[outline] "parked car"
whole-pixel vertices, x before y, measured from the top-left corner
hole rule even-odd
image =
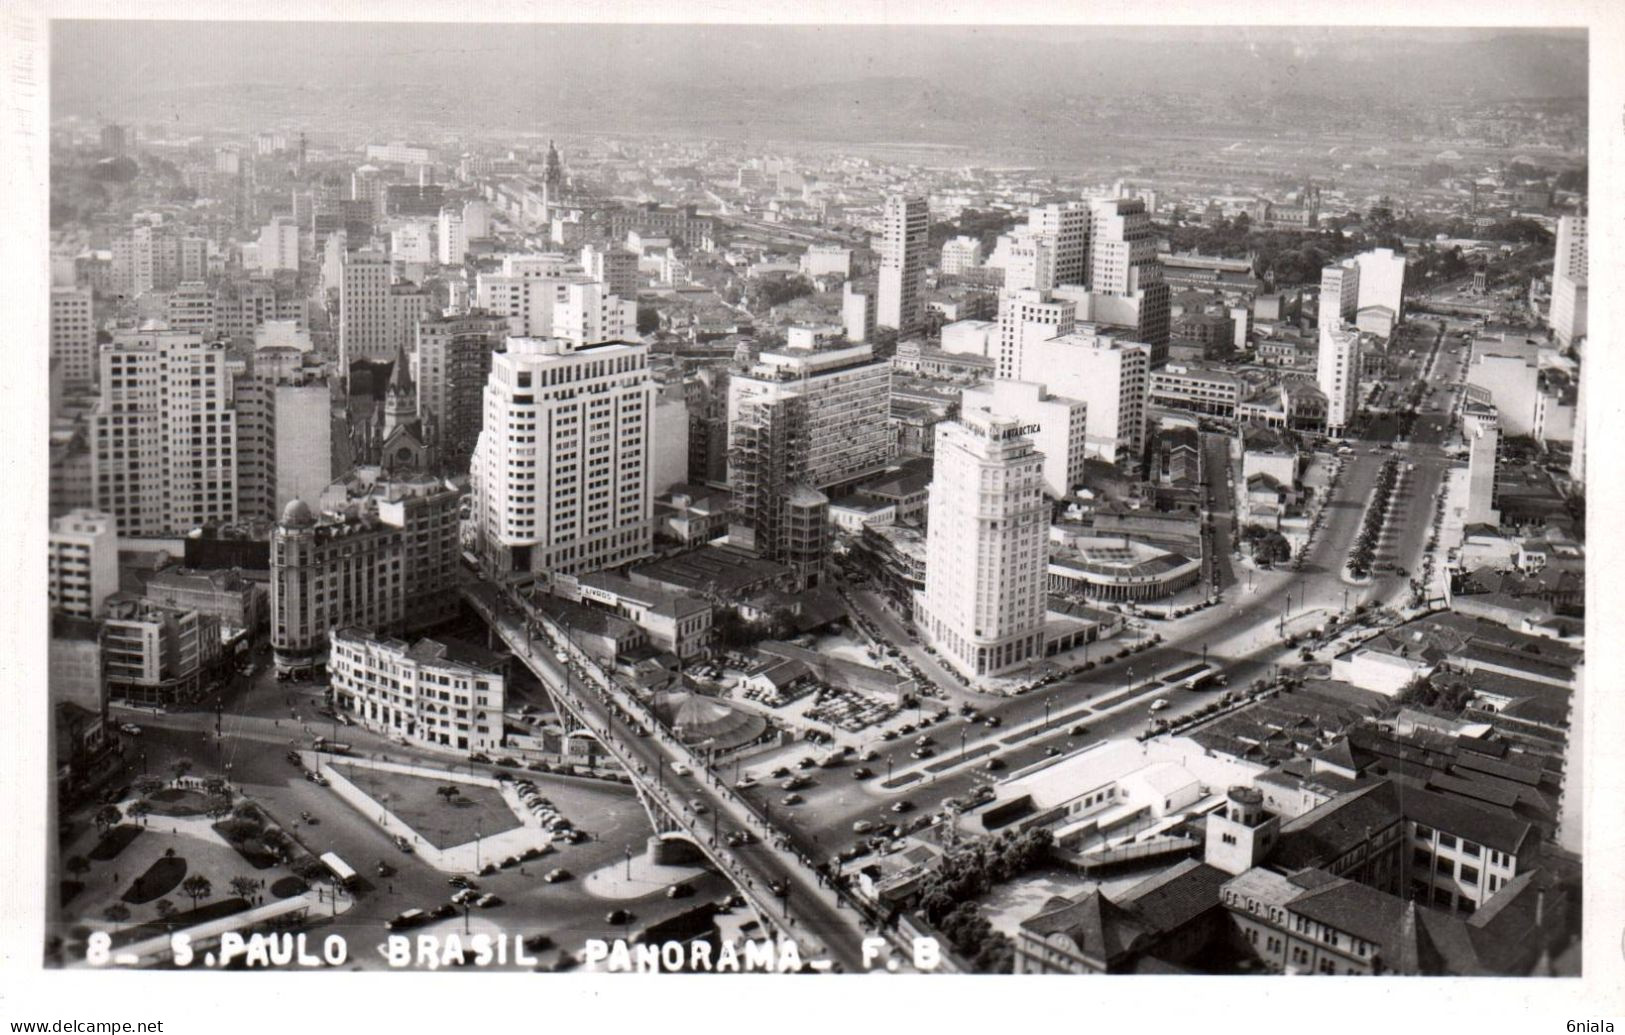
[[[322,775],[314,771],[307,771],[305,775],[307,780],[319,786],[329,786],[329,781]]]
[[[1089,729],[1087,725],[1081,724],[1077,724],[1070,729],[1069,736],[1080,737],[1088,735]]]
[[[569,871],[563,868],[554,868],[546,873],[543,878],[546,883],[557,883],[570,880],[572,875]]]
[[[456,914],[456,908],[449,903],[442,903],[433,908],[428,915],[430,919],[437,920],[451,917]]]
[[[135,736],[140,736],[143,732],[141,726],[131,723],[124,723],[119,726],[119,730],[126,735]]]
[[[935,753],[933,749],[929,747],[920,747],[911,752],[911,757],[918,760],[932,757]]]
[[[448,878],[447,883],[454,887],[471,890],[478,890],[479,884],[471,878],[458,874]]]
[[[479,897],[480,893],[472,889],[466,888],[460,888],[451,895],[450,901],[455,905],[463,905],[466,903],[471,903]]]
[[[746,789],[756,786],[758,782],[754,777],[748,774],[735,781],[734,785],[736,789]]]
[[[487,893],[480,896],[475,900],[474,904],[481,908],[490,908],[503,904],[503,900],[498,896],[493,893]]]
[[[385,925],[388,930],[399,930],[415,926],[425,922],[429,919],[429,914],[420,909],[409,909],[386,921]]]
[[[785,766],[779,766],[772,771],[772,777],[776,779],[782,779],[791,775],[791,770]]]
[[[670,763],[672,771],[679,776],[688,776],[692,771],[686,764],[674,761]]]
[[[1150,711],[1157,712],[1165,710],[1170,707],[1170,702],[1166,699],[1162,698],[1158,698],[1151,704]]]
[[[669,887],[666,892],[666,897],[670,899],[674,899],[686,897],[693,894],[693,888],[685,882],[680,882]]]
[[[890,810],[896,814],[904,814],[914,810],[914,805],[909,799],[902,799],[892,804]]]
[[[706,814],[710,811],[707,805],[702,801],[696,798],[690,800],[689,805],[693,812],[700,815]]]
[[[853,770],[852,775],[854,780],[860,781],[872,778],[875,774],[868,766],[862,766]]]
[[[852,829],[855,834],[864,835],[872,832],[877,828],[877,824],[868,820],[860,820],[852,823]]]
[[[609,912],[606,916],[606,922],[616,925],[625,925],[630,923],[633,919],[633,915],[629,910],[622,908],[618,908]]]
[[[410,842],[403,836],[397,835],[394,839],[395,846],[403,853],[410,854],[414,851]]]
[[[881,756],[878,750],[871,748],[862,754],[860,760],[864,762],[870,762],[877,761]]]
[[[781,798],[781,804],[785,806],[793,806],[801,804],[804,800],[802,796],[795,793],[790,793]]]
[[[897,730],[889,729],[882,732],[882,740],[887,741],[893,741],[899,738],[899,733]]]

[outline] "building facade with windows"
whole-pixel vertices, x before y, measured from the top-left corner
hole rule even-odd
[[[877,326],[897,329],[900,337],[916,332],[922,324],[929,222],[928,204],[925,198],[890,195],[885,201],[879,263]]]
[[[109,515],[89,510],[74,510],[52,521],[49,537],[48,573],[50,609],[55,612],[86,619],[98,618],[104,612],[108,598],[119,591],[118,538],[113,519]]]
[[[656,386],[648,369],[647,346],[617,342],[577,347],[554,339],[510,338],[506,352],[495,355],[484,393],[484,421],[472,462],[473,514],[483,566],[493,577],[548,577],[617,566],[649,554],[652,548],[651,435]]]
[[[502,746],[506,680],[504,668],[495,655],[466,645],[423,639],[411,644],[352,626],[331,630],[328,670],[338,709],[371,731],[418,746],[470,753],[494,751]]]

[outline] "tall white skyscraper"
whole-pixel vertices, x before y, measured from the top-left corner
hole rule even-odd
[[[1328,323],[1324,315],[1329,301],[1323,290],[1322,315],[1319,326],[1319,343],[1317,383],[1327,399],[1327,434],[1335,436],[1342,436],[1358,411],[1360,362],[1359,348],[1360,336],[1357,330]]]
[[[1554,262],[1552,296],[1549,323],[1558,342],[1566,347],[1587,335],[1588,282],[1587,233],[1587,217],[1582,215],[1565,215],[1559,219]]]
[[[961,407],[967,409],[983,409],[997,413],[1019,414],[1028,425],[1027,433],[1044,459],[1042,468],[1045,493],[1058,499],[1082,483],[1087,452],[1087,405],[1082,401],[1050,394],[1044,385],[1010,380],[993,380],[980,385],[965,388],[961,394]]]
[[[1080,401],[1086,406],[1086,448],[1089,454],[1117,464],[1138,462],[1145,443],[1147,402],[1151,361],[1149,345],[1081,329],[1065,334],[1028,344],[1024,356],[1025,380],[1043,383],[1055,395]]]
[[[649,373],[646,345],[617,343],[576,347],[551,339],[509,338],[506,352],[494,354],[484,396],[484,421],[472,463],[473,509],[482,560],[489,574],[572,574],[622,564],[649,554],[652,544],[651,433],[656,386]]]
[[[289,217],[276,217],[260,231],[258,242],[258,257],[260,269],[267,272],[282,270],[298,270],[300,261],[300,234],[298,225]]]
[[[925,586],[916,603],[919,625],[939,654],[972,681],[1020,669],[1043,654],[1047,557],[1048,514],[1043,492],[1043,458],[1026,435],[1024,421],[968,406],[957,421],[945,421],[937,425],[933,482],[930,489]]]
[[[1087,283],[1088,249],[1092,216],[1089,206],[1081,202],[1066,202],[1034,207],[1030,210],[1028,225],[1037,237],[1047,243],[1050,254],[1050,283],[1037,285],[1041,287],[1057,287],[1065,285],[1082,285]],[[1150,253],[1154,262],[1156,253],[1153,241]]]
[[[1338,264],[1327,265],[1322,271],[1318,322],[1323,329],[1329,325],[1334,329],[1355,321],[1359,307],[1361,267],[1355,260],[1351,259]]]
[[[1090,222],[1087,240],[1087,319],[1128,328],[1130,337],[1149,346],[1153,367],[1166,361],[1170,332],[1171,293],[1157,254],[1157,243],[1144,200],[1136,198],[1109,198],[1090,201]]]
[[[878,299],[877,326],[897,329],[901,338],[919,330],[922,325],[923,298],[929,225],[929,211],[925,198],[891,195],[886,199],[878,276]]]
[[[454,207],[442,208],[438,218],[437,241],[437,257],[440,265],[462,265],[466,254],[467,242],[462,212]]]
[[[238,468],[237,419],[225,348],[220,343],[204,344],[197,335],[163,330],[125,332],[101,353],[100,400],[90,419],[94,509],[112,516],[120,536],[184,534],[203,525],[235,523],[238,518]]]
[[[1357,309],[1364,309],[1370,306],[1383,306],[1393,310],[1396,319],[1402,318],[1406,286],[1406,260],[1403,253],[1397,254],[1390,248],[1379,248],[1361,254],[1354,259],[1359,268],[1357,283]]]
[[[391,340],[388,296],[391,282],[391,262],[382,252],[358,251],[344,255],[340,283],[339,349],[341,370],[347,373],[352,363],[361,358],[388,358],[394,354],[396,343]]]
[[[1029,368],[1024,360],[1028,346],[1032,343],[1070,333],[1075,325],[1076,303],[1070,300],[1053,298],[1047,290],[1022,289],[1005,293],[1000,299],[998,362],[995,375],[1000,379],[1039,381],[1045,380],[1036,368]]]

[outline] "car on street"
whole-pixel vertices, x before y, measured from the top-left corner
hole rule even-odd
[[[503,900],[498,896],[493,893],[485,893],[477,898],[473,904],[481,908],[491,908],[503,904]]]
[[[991,728],[999,728],[1002,724],[1002,717],[997,715],[987,715],[983,721],[985,725]]]
[[[890,810],[896,814],[904,814],[913,810],[914,806],[910,800],[906,799],[902,799],[892,804]]]
[[[747,789],[755,786],[759,783],[756,778],[747,774],[736,781],[734,785],[736,789]]]
[[[910,735],[916,732],[916,727],[913,723],[908,723],[899,728],[898,732],[902,735]]]
[[[692,771],[686,764],[674,761],[670,763],[672,771],[679,776],[688,776]]]
[[[430,915],[421,909],[410,909],[400,913],[385,922],[386,928],[390,930],[399,930],[415,926],[428,921]]]
[[[935,740],[930,734],[920,736],[915,742],[917,747],[928,747],[935,744]]]
[[[887,741],[893,741],[899,738],[899,734],[897,730],[887,729],[882,734],[882,740]]]
[[[790,776],[792,771],[787,766],[779,766],[772,771],[772,777],[776,779],[782,779]]]
[[[410,842],[403,836],[397,835],[394,839],[395,846],[403,853],[410,854],[414,851]]]
[[[853,770],[852,775],[854,780],[860,781],[872,778],[875,774],[868,766],[861,766]]]
[[[472,879],[460,874],[448,878],[447,883],[451,886],[469,890],[478,890],[478,883]]]
[[[1071,728],[1068,735],[1076,737],[1080,737],[1088,735],[1089,731],[1088,725],[1078,724]]]
[[[780,800],[782,805],[787,806],[793,806],[801,804],[804,800],[802,796],[795,793],[784,795]]]
[[[314,771],[306,771],[306,779],[310,782],[323,787],[329,786],[329,781],[322,775]]]
[[[852,824],[852,830],[854,834],[862,835],[870,833],[877,828],[877,824],[868,820],[858,820]]]
[[[881,757],[880,752],[876,749],[870,748],[861,755],[860,760],[864,762],[871,762],[876,761]]]
[[[815,768],[818,764],[817,760],[811,756],[805,756],[797,762],[797,768],[804,770]]]
[[[802,789],[812,785],[813,781],[810,777],[804,774],[798,774],[781,782],[780,787],[786,791],[794,791]]]
[[[451,917],[456,914],[456,908],[448,902],[439,904],[428,913],[429,918],[435,920],[443,919]]]
[[[693,888],[685,882],[680,882],[669,887],[665,893],[667,898],[672,899],[676,899],[686,897],[693,894]]]
[[[633,915],[629,910],[622,908],[618,908],[609,912],[605,918],[607,923],[618,925],[625,925],[630,923],[633,919]]]
[[[1158,698],[1151,704],[1150,711],[1157,712],[1165,710],[1170,707],[1170,702],[1164,698]]]
[[[472,902],[480,896],[480,893],[472,889],[466,888],[461,888],[451,895],[450,902],[456,905],[461,905]]]
[[[1057,746],[1052,745],[1046,749],[1045,754],[1049,757],[1057,757],[1063,754],[1063,750]]]
[[[546,883],[557,883],[569,880],[571,879],[571,873],[567,870],[563,868],[554,868],[546,873],[543,878]]]
[[[986,763],[986,768],[991,771],[999,771],[1005,769],[1007,765],[1000,757],[992,757]]]
[[[290,764],[298,767],[302,767],[303,763],[302,757],[298,752],[288,751],[285,757]]]
[[[911,757],[917,760],[932,757],[935,753],[933,749],[929,747],[920,747],[911,752]]]
[[[131,723],[124,723],[119,726],[119,730],[126,735],[134,736],[138,736],[142,734],[142,728],[138,725]]]
[[[698,799],[691,799],[688,806],[697,814],[704,815],[710,811],[707,805],[702,801]]]

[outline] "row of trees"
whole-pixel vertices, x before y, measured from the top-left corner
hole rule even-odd
[[[1364,578],[1369,574],[1375,560],[1376,548],[1385,524],[1394,489],[1397,483],[1398,469],[1396,460],[1387,459],[1379,471],[1362,527],[1350,552],[1347,564],[1350,574],[1356,578]]]

